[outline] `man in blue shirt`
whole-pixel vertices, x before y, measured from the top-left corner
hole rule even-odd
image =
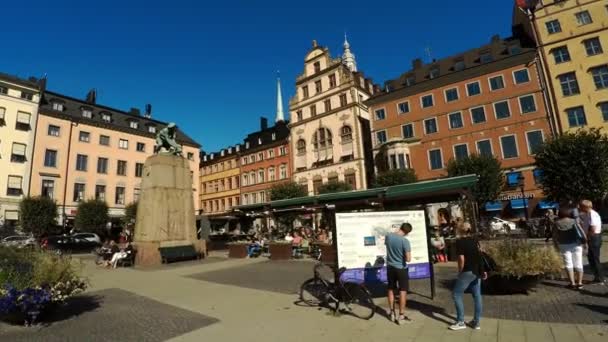
[[[385,238],[385,243],[387,251],[387,256],[386,260],[387,264],[388,296],[388,303],[391,311],[390,316],[390,320],[398,324],[408,323],[412,320],[405,316],[406,296],[409,289],[409,284],[408,263],[411,259],[411,248],[409,240],[405,237],[413,230],[411,224],[407,223],[403,223],[400,228],[396,233],[388,233]],[[396,315],[394,307],[395,297],[395,291],[399,290],[399,316]]]

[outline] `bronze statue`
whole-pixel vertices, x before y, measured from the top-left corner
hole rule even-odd
[[[164,128],[159,131],[156,135],[156,143],[154,149],[154,153],[162,153],[175,155],[182,156],[182,146],[176,142],[176,124],[172,122]]]

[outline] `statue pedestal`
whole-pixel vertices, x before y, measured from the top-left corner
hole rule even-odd
[[[196,229],[193,193],[193,182],[188,160],[179,156],[158,154],[150,157],[145,162],[138,207],[134,238],[134,244],[137,251],[135,260],[136,265],[149,266],[162,264],[158,247],[193,245],[198,249],[201,244],[196,236]]]

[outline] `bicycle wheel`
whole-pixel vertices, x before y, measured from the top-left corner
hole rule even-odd
[[[300,300],[304,303],[310,306],[318,306],[324,303],[329,294],[330,290],[326,283],[318,278],[311,278],[306,281],[301,285],[300,292]]]
[[[369,320],[374,316],[376,308],[371,295],[365,287],[359,284],[353,283],[345,283],[344,286],[345,293],[342,299],[349,313],[359,318]]]

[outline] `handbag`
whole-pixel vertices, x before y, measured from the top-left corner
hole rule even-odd
[[[481,263],[482,272],[495,272],[497,269],[497,265],[495,261],[487,253],[483,252],[480,245],[478,241],[477,240],[477,245],[480,259]]]
[[[582,228],[578,223],[574,223],[574,227],[578,240],[583,244],[587,242],[587,240]]]

